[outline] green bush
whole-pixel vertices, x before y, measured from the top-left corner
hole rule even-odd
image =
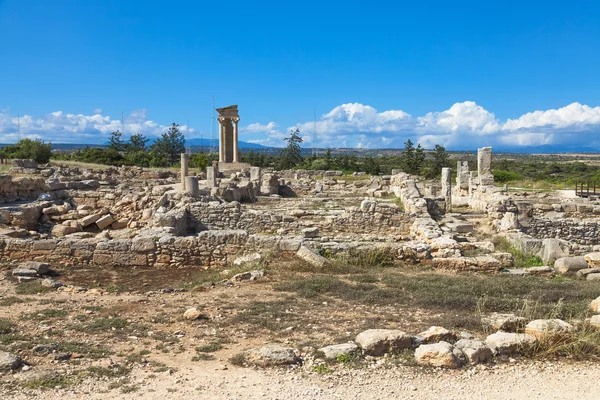
[[[496,182],[504,183],[512,181],[517,181],[522,179],[522,178],[519,174],[512,172],[504,170],[493,170],[493,175]]]
[[[0,155],[6,158],[15,159],[32,159],[39,163],[45,163],[49,162],[51,155],[51,143],[47,144],[41,140],[37,139],[36,140],[28,139],[23,139],[13,145],[10,145],[5,147],[0,150]]]

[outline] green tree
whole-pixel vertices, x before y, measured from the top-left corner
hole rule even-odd
[[[196,153],[191,156],[189,166],[192,168],[197,168],[201,170],[205,170],[209,163],[209,158],[207,154],[202,152],[200,153]]]
[[[324,157],[326,167],[325,169],[329,170],[333,168],[334,161],[332,156],[332,152],[330,148],[328,148],[325,155],[325,159]]]
[[[281,165],[282,169],[290,169],[295,167],[303,161],[301,153],[300,145],[304,140],[299,136],[300,132],[298,128],[290,130],[290,136],[284,139],[288,143],[286,147],[282,150],[280,158],[281,158]]]
[[[433,155],[433,169],[434,177],[441,173],[442,168],[449,166],[449,156],[444,146],[438,145],[436,144],[434,148]]]
[[[9,145],[4,147],[0,150],[0,154],[5,158],[18,159],[32,159],[40,164],[49,162],[52,154],[51,149],[51,143],[46,143],[39,139],[31,140],[33,139],[23,139],[13,145]]]
[[[112,132],[110,137],[109,139],[109,143],[108,148],[115,151],[120,152],[124,150],[125,148],[125,144],[122,138],[122,133],[118,130],[113,132]]]
[[[403,153],[401,157],[401,161],[402,169],[407,173],[411,174],[415,173],[414,171],[415,155],[415,150],[413,142],[409,138],[404,144],[404,149]]]
[[[146,143],[150,140],[143,135],[139,133],[137,133],[130,136],[129,141],[124,145],[124,149],[126,153],[133,153],[142,151],[146,151]]]
[[[180,154],[185,151],[185,138],[183,134],[180,130],[178,124],[173,123],[167,132],[163,133],[160,138],[158,138],[152,146],[154,166],[160,167],[163,166],[174,166],[180,159]],[[164,165],[155,165],[157,164],[166,164]]]

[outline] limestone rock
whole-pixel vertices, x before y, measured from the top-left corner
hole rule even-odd
[[[52,229],[52,236],[57,237],[63,237],[80,231],[81,230],[75,227],[62,225],[54,225]]]
[[[251,349],[246,352],[246,361],[250,364],[264,367],[280,365],[287,365],[294,364],[298,362],[294,349],[280,346],[278,345],[270,345]]]
[[[599,328],[600,330],[600,315],[595,315],[590,318],[590,325],[596,328]]]
[[[573,326],[562,320],[558,319],[537,319],[539,320],[534,320],[528,323],[525,328],[525,333],[533,335],[539,338],[545,335],[550,335],[564,333],[568,332],[573,330]]]
[[[338,356],[349,355],[353,355],[357,353],[360,347],[356,344],[351,342],[347,343],[327,346],[317,350],[324,354],[325,359],[330,360],[337,360]]]
[[[265,273],[264,270],[252,270],[254,271],[250,271],[234,275],[229,281],[236,282],[244,281],[249,280],[254,281],[264,276]]]
[[[233,264],[236,266],[241,266],[241,267],[257,263],[262,260],[262,257],[260,253],[253,253],[248,255],[239,257],[234,260]]]
[[[487,329],[494,331],[515,332],[520,331],[523,329],[527,322],[525,318],[517,316],[513,314],[503,313],[493,313],[487,316],[482,317],[482,325]]]
[[[556,260],[554,264],[554,268],[557,273],[564,274],[574,274],[578,271],[589,267],[584,257],[561,257]]]
[[[568,256],[568,242],[559,239],[553,238],[548,239],[544,239],[542,242],[542,249],[539,254],[540,257],[544,262],[552,264],[559,258],[563,257]]]
[[[32,261],[27,261],[23,263],[18,267],[22,268],[35,270],[40,276],[49,272],[49,264],[40,262]]]
[[[494,354],[504,354],[508,355],[519,352],[528,346],[534,344],[537,340],[535,335],[504,332],[498,332],[488,336],[485,341],[485,344],[491,349]]]
[[[403,350],[411,348],[413,344],[413,337],[400,330],[378,329],[371,329],[362,332],[356,336],[355,342],[363,349],[364,354],[375,356],[381,356],[387,353],[398,353]]]
[[[106,214],[108,215],[103,216],[96,221],[96,223],[97,227],[101,230],[103,230],[107,228],[115,221],[111,214]]]
[[[452,332],[442,327],[432,326],[427,330],[416,335],[417,339],[420,343],[425,344],[436,343],[442,341],[453,343],[457,340],[457,336]]]
[[[193,307],[186,310],[183,315],[184,319],[189,320],[194,320],[198,319],[201,315],[201,312],[195,307]]]
[[[20,357],[16,355],[4,351],[0,351],[0,372],[6,372],[18,369],[22,365],[22,361]]]
[[[595,268],[600,267],[600,252],[595,252],[593,253],[589,253],[584,256],[584,258],[587,263],[589,268]]]
[[[443,341],[433,344],[425,344],[418,347],[415,352],[415,359],[418,364],[436,367],[455,368],[459,368],[462,364],[461,360],[455,355],[453,346],[449,343]]]
[[[588,275],[600,273],[600,267],[595,267],[597,268],[592,268],[582,269],[578,271],[577,270],[576,276],[577,278],[582,279],[586,279]]]
[[[598,313],[600,313],[600,297],[599,297],[592,301],[590,306],[592,311]]]
[[[310,264],[316,267],[322,267],[326,265],[329,261],[324,257],[318,254],[312,250],[305,246],[301,245],[299,249],[296,254],[300,258]]]
[[[591,281],[600,281],[600,273],[591,273],[586,276],[586,280]]]
[[[305,238],[314,238],[318,237],[319,233],[319,228],[317,227],[309,227],[311,228],[306,228],[302,230],[303,236]]]
[[[461,339],[454,344],[455,348],[460,350],[464,355],[469,363],[474,364],[485,363],[491,360],[493,355],[492,351],[483,341],[477,340]]]

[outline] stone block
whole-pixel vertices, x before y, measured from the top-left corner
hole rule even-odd
[[[103,230],[107,228],[115,221],[111,214],[107,214],[98,219],[96,222],[97,227],[101,230]]]

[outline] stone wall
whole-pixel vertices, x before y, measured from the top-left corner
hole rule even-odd
[[[538,239],[553,238],[557,238],[562,239],[582,245],[593,245],[600,244],[600,219],[596,218],[589,219],[567,218],[552,220],[540,218],[533,218],[529,223],[529,227],[521,227],[522,231]]]
[[[45,180],[40,177],[14,177],[10,175],[0,175],[0,203],[9,203],[17,201],[33,200],[48,189]]]

